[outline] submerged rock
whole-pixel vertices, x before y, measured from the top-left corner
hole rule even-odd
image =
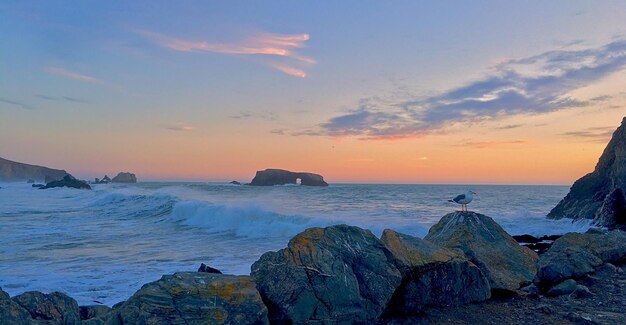
[[[32,184],[31,187],[34,188],[43,188],[47,185],[43,184]]]
[[[461,251],[452,250],[434,245],[419,238],[403,234],[388,229],[383,232],[381,240],[394,256],[396,264],[402,274],[402,281],[389,303],[385,315],[394,317],[415,315],[428,306],[452,306],[487,300],[490,296],[490,289],[489,282],[478,267],[469,261]]]
[[[60,292],[54,292],[49,294],[45,294],[35,291],[30,291],[11,298],[29,313],[31,318],[35,320],[43,320],[50,324],[76,324],[80,322],[80,316],[79,307],[76,301],[72,298]]]
[[[267,310],[263,303],[252,279],[247,276],[240,276],[191,272],[182,272],[164,276],[159,280],[145,285],[123,304],[114,308],[104,321],[105,324],[267,324]]]
[[[241,183],[237,181],[236,181],[232,180],[234,181],[229,182],[229,184],[236,185],[241,185]]]
[[[492,219],[484,215],[473,212],[455,212],[446,215],[435,225],[429,231],[424,240],[452,249],[460,249],[471,262],[478,266],[488,279],[492,290],[514,291],[531,283],[536,273],[536,262],[538,258],[537,254],[525,247],[521,246]]]
[[[626,189],[626,116],[620,127],[616,130],[600,158],[593,172],[582,177],[574,183],[566,197],[548,214],[548,218],[556,219],[571,218],[575,220],[584,219],[592,219],[595,225],[613,228],[626,227],[626,199],[623,194]]]
[[[287,248],[263,254],[259,260],[252,265],[252,276],[255,280],[259,291],[268,308],[270,322],[280,324],[316,322],[323,323],[373,323],[379,318],[401,281],[401,275],[394,263],[390,252],[370,231],[345,225],[338,225],[325,228],[310,228],[299,234],[290,240]]]
[[[40,188],[41,189],[46,189],[58,187],[66,187],[80,189],[91,189],[91,187],[85,182],[77,179],[70,175],[65,175],[62,180],[58,181],[53,181]]]
[[[118,183],[136,183],[137,181],[136,175],[132,173],[126,172],[119,172],[111,181],[111,182]]]
[[[278,169],[267,169],[263,171],[257,171],[256,175],[249,185],[258,186],[267,186],[291,184],[297,184],[297,179],[301,180],[301,185],[310,186],[328,186],[328,183],[324,182],[323,176],[317,174],[302,172],[294,172]]]
[[[553,245],[546,253],[542,255],[538,263],[538,270],[535,282],[545,287],[558,283],[566,279],[577,278],[592,272],[598,267],[605,263],[612,263],[626,261],[626,232],[618,230],[614,230],[606,233],[588,233],[584,234],[574,233],[569,233],[556,240]]]

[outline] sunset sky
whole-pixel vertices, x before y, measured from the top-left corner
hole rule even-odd
[[[626,114],[626,1],[617,1],[199,1],[1,1],[0,5],[0,158],[60,168],[86,180],[130,170],[142,180],[249,181],[257,169],[276,168],[320,173],[330,182],[413,183],[567,184],[591,171],[614,130]]]

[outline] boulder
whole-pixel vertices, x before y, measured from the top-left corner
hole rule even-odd
[[[478,266],[488,279],[492,290],[514,291],[531,283],[535,276],[538,257],[533,251],[520,245],[492,219],[484,215],[473,212],[455,212],[446,215],[435,225],[429,231],[424,240],[452,249],[460,249],[471,262]]]
[[[306,323],[310,322],[329,323],[373,323],[379,318],[401,281],[401,274],[395,265],[393,256],[377,237],[367,230],[345,225],[338,225],[325,228],[310,228],[292,238],[287,247],[276,252],[265,253],[252,266],[252,276],[263,299],[268,308],[270,322],[277,324]]]
[[[198,272],[212,273],[217,274],[221,274],[223,273],[219,270],[206,265],[207,264],[201,263],[200,268],[199,266]]]
[[[328,186],[328,183],[324,182],[323,176],[317,174],[302,172],[294,172],[278,169],[267,169],[263,171],[257,171],[256,175],[249,185],[258,186],[267,186],[291,184],[297,184],[297,179],[301,180],[301,185],[310,186]]]
[[[428,306],[455,306],[473,302],[483,301],[490,298],[490,289],[489,282],[480,269],[468,260],[461,251],[452,250],[434,245],[419,238],[403,234],[388,229],[383,232],[381,240],[393,255],[397,266],[402,274],[402,282],[393,295],[385,314],[390,317],[403,317],[415,315]]]
[[[29,312],[17,303],[10,299],[9,295],[0,288],[0,324],[30,324],[34,323],[31,317]]]
[[[126,172],[119,172],[111,181],[111,182],[118,183],[136,183],[137,181],[136,175],[132,173]]]
[[[40,188],[41,189],[46,189],[58,187],[66,187],[80,189],[91,189],[91,187],[85,182],[77,179],[70,175],[65,175],[62,180],[58,181],[53,181]]]
[[[622,122],[621,126],[617,128],[599,160],[593,172],[586,175],[575,182],[566,196],[557,206],[550,211],[547,217],[552,219],[571,218],[575,220],[584,219],[592,219],[595,225],[613,228],[619,228],[626,227],[626,200],[623,195],[626,188],[626,116]]]
[[[576,278],[592,272],[598,267],[605,263],[619,263],[626,260],[626,232],[618,230],[614,230],[606,233],[588,233],[584,234],[574,233],[569,233],[556,240],[552,246],[546,253],[542,255],[538,263],[538,271],[534,282],[545,287],[561,282],[567,279]]]
[[[267,317],[267,310],[250,276],[240,276],[216,274],[193,272],[182,272],[163,276],[160,280],[146,284],[125,302],[114,308],[104,321],[105,324],[252,324],[268,324]]]
[[[72,298],[60,292],[54,292],[49,294],[45,294],[35,291],[30,291],[13,297],[12,300],[29,312],[31,318],[35,320],[43,320],[50,324],[76,324],[80,322],[80,316],[79,307],[76,301]]]
[[[572,279],[568,279],[556,285],[548,290],[547,295],[552,296],[559,296],[572,293],[573,292],[577,289],[577,282]]]

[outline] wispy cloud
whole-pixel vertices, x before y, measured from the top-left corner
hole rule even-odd
[[[192,131],[196,128],[185,123],[175,123],[177,124],[167,125],[166,124],[165,128],[172,131]]]
[[[30,110],[35,108],[27,104],[17,101],[4,98],[0,98],[0,102],[11,105],[12,106],[16,106],[20,108]]]
[[[231,119],[253,119],[270,120],[272,121],[277,119],[277,117],[275,113],[271,112],[259,113],[243,112],[239,112],[238,114],[230,116]]]
[[[257,33],[238,41],[226,43],[203,41],[205,40],[190,40],[173,37],[150,31],[142,30],[135,30],[136,33],[147,38],[160,46],[168,48],[176,51],[187,52],[206,52],[233,55],[260,55],[269,58],[278,58],[290,60],[290,64],[273,61],[266,62],[265,64],[286,74],[302,78],[306,77],[306,73],[300,68],[292,66],[296,64],[305,66],[317,63],[314,59],[300,54],[296,52],[297,49],[305,47],[305,43],[310,38],[308,34],[298,34],[288,35],[268,33]]]
[[[505,125],[496,127],[495,129],[500,130],[507,130],[512,129],[519,128],[525,125],[521,124],[508,124],[510,125]]]
[[[603,143],[608,142],[611,138],[615,130],[615,127],[591,127],[578,131],[574,131],[566,132],[561,134],[562,136],[576,138],[592,142],[598,142]]]
[[[34,96],[40,99],[52,101],[65,101],[69,102],[86,104],[90,102],[89,101],[77,98],[67,96],[63,96],[57,97],[39,94],[38,94]]]
[[[45,71],[51,74],[79,81],[93,83],[102,83],[102,81],[94,77],[77,73],[63,68],[55,67],[49,67],[44,68]]]
[[[351,136],[363,139],[392,139],[421,136],[435,132],[440,132],[448,127],[456,124],[477,122],[524,114],[541,114],[570,108],[591,106],[595,102],[610,99],[606,96],[600,96],[590,100],[578,100],[567,95],[572,91],[595,82],[603,78],[626,68],[626,40],[617,40],[602,46],[595,48],[571,50],[560,49],[525,58],[511,59],[497,65],[494,72],[464,86],[448,90],[438,95],[400,99],[396,98],[381,100],[377,97],[362,99],[357,107],[331,119],[314,129],[299,132],[292,135],[302,135]]]
[[[477,141],[479,142],[473,141],[468,141],[451,145],[457,147],[466,147],[478,149],[507,146],[518,145],[522,145],[528,142],[524,140],[514,140],[512,141]]]

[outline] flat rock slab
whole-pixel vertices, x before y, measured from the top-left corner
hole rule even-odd
[[[478,266],[488,279],[492,290],[514,291],[532,282],[536,272],[536,262],[538,258],[537,254],[525,247],[521,246],[492,219],[484,215],[473,212],[455,212],[446,215],[435,225],[431,228],[424,240],[451,249],[459,249],[464,253],[468,260]]]
[[[240,276],[192,272],[182,272],[164,276],[159,280],[145,285],[123,304],[115,308],[104,322],[108,324],[268,324],[267,311],[251,278],[247,276]]]

